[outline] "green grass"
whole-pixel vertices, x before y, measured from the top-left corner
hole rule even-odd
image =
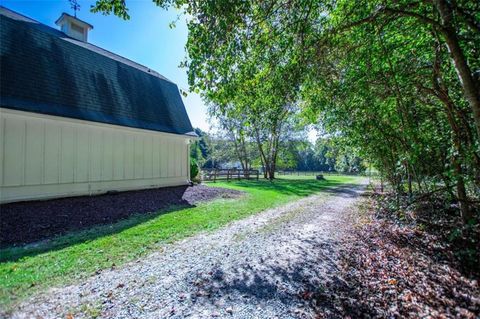
[[[48,241],[24,246],[7,248],[0,250],[0,308],[11,307],[17,302],[47,287],[71,283],[91,275],[99,270],[115,267],[143,256],[152,251],[161,249],[163,245],[202,231],[214,230],[228,223],[276,206],[310,195],[343,183],[354,183],[359,179],[349,176],[329,176],[326,181],[316,181],[313,176],[292,177],[282,178],[271,183],[267,181],[241,181],[210,183],[209,185],[240,190],[246,193],[242,198],[230,199],[221,199],[199,204],[193,207],[174,207],[157,213],[138,215],[111,225],[100,226],[58,237]]]

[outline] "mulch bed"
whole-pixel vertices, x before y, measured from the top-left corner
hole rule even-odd
[[[201,201],[206,201],[220,197],[228,198],[241,196],[242,192],[221,188],[210,187],[203,185],[182,186],[123,192],[93,196],[73,197],[41,201],[18,202],[0,205],[0,247],[5,247],[15,245],[35,242],[72,231],[84,229],[92,226],[113,223],[136,214],[141,214],[154,212],[174,206],[189,207]]]
[[[371,206],[370,210],[356,229],[344,243],[341,267],[345,284],[336,286],[333,294],[323,296],[323,302],[330,306],[331,312],[339,317],[364,318],[480,318],[480,289],[476,272],[465,273],[453,254],[451,245],[443,239],[441,233],[431,233],[421,227],[396,221],[374,213],[377,208]],[[326,317],[320,310],[319,317]]]

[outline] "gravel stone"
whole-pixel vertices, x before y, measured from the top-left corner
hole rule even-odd
[[[69,314],[76,318],[88,318],[92,312],[98,314],[98,318],[270,318],[315,318],[315,296],[321,294],[323,288],[339,280],[337,262],[339,242],[343,233],[349,229],[348,212],[353,208],[366,183],[358,186],[345,185],[263,212],[242,220],[231,223],[218,231],[200,234],[166,246],[141,260],[100,272],[84,282],[64,287],[53,288],[22,303],[9,318],[66,318]]]

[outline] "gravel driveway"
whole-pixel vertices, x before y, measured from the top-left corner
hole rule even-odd
[[[348,228],[347,216],[365,186],[346,185],[256,215],[233,223],[215,232],[201,234],[167,246],[147,257],[113,270],[106,270],[79,284],[53,289],[24,303],[12,316],[16,318],[173,318],[313,318],[315,309],[325,307],[328,313],[328,305],[321,305],[321,295],[327,293],[330,286],[339,285],[343,280],[337,276],[336,260],[338,240]]]

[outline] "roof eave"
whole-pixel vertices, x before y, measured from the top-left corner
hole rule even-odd
[[[197,140],[198,140],[201,138],[193,131],[185,133],[183,135],[187,136],[192,139]]]

